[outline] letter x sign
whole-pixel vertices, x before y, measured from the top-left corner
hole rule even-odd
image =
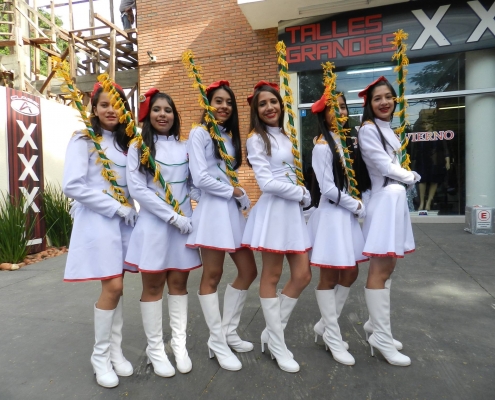
[[[495,36],[495,1],[492,5],[488,11],[481,5],[479,1],[467,1],[468,4],[473,10],[481,20],[476,28],[466,42],[477,42],[485,32],[488,28]]]
[[[416,10],[412,10],[412,12],[419,22],[423,25],[424,29],[423,31],[414,44],[410,49],[413,50],[422,49],[425,44],[431,36],[439,46],[446,46],[450,45],[450,43],[438,28],[438,24],[446,13],[450,6],[451,5],[443,5],[437,10],[431,20],[428,17],[422,9]]]

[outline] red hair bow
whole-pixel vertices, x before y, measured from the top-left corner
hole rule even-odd
[[[314,102],[311,108],[312,113],[316,114],[321,112],[324,111],[326,106],[327,100],[325,93],[324,93],[320,99],[318,101]]]
[[[141,122],[145,119],[149,111],[150,103],[151,98],[157,93],[159,92],[159,90],[155,88],[150,88],[144,95],[140,95],[139,98],[139,103],[140,101],[138,116],[138,121]]]
[[[91,94],[91,99],[93,98],[99,88],[103,86],[102,85],[100,82],[96,82],[93,87],[93,90]],[[122,87],[116,83],[114,82],[113,81],[113,86],[118,89],[122,91],[123,91]]]
[[[247,98],[248,104],[250,105],[254,96],[255,90],[263,86],[269,86],[273,88],[278,91],[279,91],[279,85],[274,83],[272,83],[265,81],[261,80],[263,81],[259,81],[254,87],[253,90],[253,94],[249,95]]]
[[[367,97],[367,93],[370,88],[376,84],[381,81],[389,81],[383,76],[381,76],[378,78],[367,86],[367,87],[360,91],[358,94],[359,97],[363,98],[364,104],[366,104]]]
[[[206,94],[207,94],[212,90],[218,88],[222,86],[226,86],[230,87],[230,85],[229,81],[225,80],[220,80],[210,84],[206,89]]]

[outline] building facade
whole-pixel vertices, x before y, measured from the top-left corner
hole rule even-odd
[[[338,90],[345,94],[350,111],[352,132],[360,123],[363,103],[356,94],[378,76],[384,75],[392,82],[396,80],[390,42],[395,31],[402,29],[408,33],[408,55],[410,62],[407,87],[410,153],[413,168],[423,176],[422,181],[409,196],[410,212],[429,209],[429,216],[461,216],[466,205],[495,206],[495,158],[492,154],[495,144],[495,1],[362,1],[273,0],[269,1],[231,0],[160,2],[153,0],[137,0],[139,35],[140,85],[142,91],[153,85],[171,94],[181,112],[185,132],[200,116],[196,93],[181,64],[181,53],[187,49],[192,49],[203,68],[205,84],[220,79],[229,80],[237,98],[244,142],[248,131],[249,109],[245,99],[259,79],[278,81],[275,45],[278,40],[285,41],[295,102],[299,112],[297,122],[305,172],[310,172],[313,138],[317,133],[316,122],[309,109],[323,92],[321,62],[332,61],[336,66]],[[240,171],[240,181],[255,200],[260,194],[252,172],[245,163]],[[149,62],[148,51],[158,58],[156,62]]]

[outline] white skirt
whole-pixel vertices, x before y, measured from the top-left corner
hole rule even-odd
[[[189,271],[201,267],[201,261],[198,250],[192,249],[185,247],[187,241],[188,235],[183,235],[176,227],[165,222],[145,209],[141,208],[138,219],[131,236],[125,261],[126,265],[134,267],[145,273],[158,273],[171,270],[182,271]]]
[[[367,214],[364,221],[363,228],[363,232],[365,239],[365,245],[363,251],[363,255],[370,257],[386,257],[403,258],[405,254],[415,251],[415,245],[407,201],[405,188],[401,185],[397,184],[391,184],[375,192],[372,192],[371,197],[367,206]]]
[[[124,270],[131,272],[138,272],[135,267],[125,265],[124,260],[133,227],[125,225],[124,219],[116,215],[110,218],[101,215],[79,204],[74,211],[74,222],[70,241],[67,261],[65,269],[64,281],[70,282],[94,280],[105,280],[123,276]]]
[[[241,248],[241,241],[246,223],[245,217],[239,209],[234,198],[227,199],[204,192],[203,192],[199,202],[192,215],[192,224],[193,230],[188,236],[186,246],[190,248],[206,248],[230,252],[235,252]]]
[[[304,253],[310,250],[311,246],[302,208],[298,202],[289,200],[270,194],[262,194],[255,206],[251,209],[242,240],[242,246],[257,251],[262,251],[282,253]]]
[[[330,203],[327,198],[322,197],[319,206],[313,213],[308,222],[308,230],[312,248],[310,255],[310,265],[323,268],[340,269],[346,269],[355,267],[356,263],[368,261],[368,257],[363,255],[364,239],[358,220],[351,212],[337,205]]]

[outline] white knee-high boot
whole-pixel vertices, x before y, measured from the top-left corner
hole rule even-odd
[[[242,367],[241,363],[232,351],[228,345],[222,327],[222,323],[220,315],[218,295],[218,292],[206,295],[200,295],[198,291],[198,296],[204,316],[210,332],[210,336],[208,341],[209,357],[211,358],[216,357],[221,367],[227,370],[234,371],[239,371]]]
[[[175,370],[168,358],[165,352],[165,348],[163,340],[162,313],[162,299],[152,302],[140,302],[140,305],[144,329],[146,334],[148,345],[146,349],[146,353],[148,357],[147,364],[153,363],[154,373],[162,377],[171,377],[175,375]]]
[[[234,350],[238,352],[248,352],[254,349],[253,344],[247,341],[243,341],[236,332],[240,321],[240,317],[246,300],[247,294],[247,290],[240,290],[233,288],[231,284],[228,284],[225,292],[222,324],[222,328],[229,346]]]
[[[337,320],[340,316],[343,308],[348,297],[350,291],[350,287],[347,287],[337,284],[334,289],[335,293],[336,306]],[[323,336],[324,328],[323,320],[322,318],[314,325],[315,339],[315,344],[317,341],[317,336]],[[348,350],[349,346],[347,342],[343,341],[343,345],[346,350]]]
[[[371,318],[369,318],[365,323],[363,326],[365,332],[367,342],[369,337],[373,332],[374,328],[373,329],[373,324],[371,320]],[[394,346],[395,346],[397,350],[401,350],[403,349],[403,345],[400,341],[393,339]],[[391,278],[389,278],[385,283],[385,289],[388,289],[390,292],[391,286]]]
[[[96,378],[98,384],[103,387],[110,388],[117,386],[119,384],[119,380],[112,366],[110,358],[110,347],[112,332],[112,327],[115,310],[106,310],[98,309],[95,302],[94,309],[94,320],[95,342],[91,358],[91,362]]]
[[[387,289],[365,289],[365,297],[367,306],[374,329],[373,334],[369,336],[368,341],[371,347],[371,355],[374,355],[373,347],[378,349],[390,364],[400,366],[407,366],[411,364],[410,358],[400,353],[394,345],[391,332],[390,315],[390,291]]]
[[[124,357],[121,346],[122,340],[123,316],[123,298],[121,297],[117,306],[115,312],[113,320],[111,341],[110,346],[110,356],[111,362],[115,371],[117,375],[122,376],[131,376],[133,373],[133,368],[131,363]]]
[[[297,303],[298,299],[291,298],[285,295],[279,290],[277,294],[280,304],[280,317],[281,321],[282,329],[285,330],[289,319],[294,308]],[[267,328],[262,331],[261,338],[261,349],[264,353],[264,346],[268,344],[269,338],[269,334]],[[293,358],[293,354],[288,350],[291,357]]]
[[[337,361],[345,365],[354,365],[355,361],[352,355],[344,347],[337,318],[335,289],[331,290],[315,290],[317,301],[322,317],[324,328],[324,332],[322,336],[326,348],[330,348],[333,358]]]
[[[278,297],[274,298],[260,298],[267,329],[269,337],[268,344],[272,359],[275,358],[280,368],[285,371],[294,373],[299,371],[299,364],[294,360],[289,352],[285,343],[284,332],[281,321],[281,316],[280,301]]]
[[[192,369],[192,363],[186,348],[186,338],[188,302],[188,294],[184,295],[167,295],[168,299],[168,304],[170,324],[172,332],[171,346],[175,356],[177,369],[182,373],[189,373]]]

